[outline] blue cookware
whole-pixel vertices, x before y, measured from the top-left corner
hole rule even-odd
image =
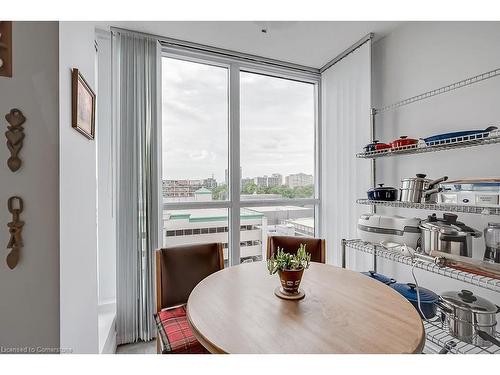
[[[362,272],[362,274],[370,277],[374,279],[387,285],[389,285],[397,282],[395,281],[397,280],[388,277],[384,275],[376,273],[375,271],[370,271],[366,272]]]
[[[389,285],[407,299],[415,308],[422,318],[422,312],[427,319],[433,318],[436,314],[438,304],[439,300],[439,296],[433,292],[423,287],[419,287],[421,313],[418,306],[416,285],[412,283],[397,283]]]
[[[485,138],[488,137],[490,131],[498,129],[496,126],[491,126],[483,130],[474,130],[453,132],[440,134],[428,137],[423,139],[427,145],[446,143],[458,138],[469,136],[476,135],[475,139]]]

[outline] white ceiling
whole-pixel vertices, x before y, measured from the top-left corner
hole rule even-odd
[[[269,22],[231,21],[119,21],[117,22],[98,22],[98,27],[106,28],[110,25],[163,36],[261,56],[317,68],[321,67],[364,36],[370,32],[374,32],[377,39],[386,35],[404,22],[393,21],[275,21]],[[267,29],[267,33],[262,32],[263,27]]]

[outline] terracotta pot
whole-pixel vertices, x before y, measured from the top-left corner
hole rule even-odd
[[[289,294],[297,294],[299,289],[299,288],[304,270],[303,268],[299,270],[288,270],[278,271],[283,291]]]

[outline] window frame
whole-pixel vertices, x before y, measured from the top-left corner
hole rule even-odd
[[[169,58],[226,68],[228,72],[228,171],[229,183],[227,200],[203,202],[174,202],[162,203],[162,210],[169,209],[173,210],[192,209],[227,208],[229,215],[228,219],[229,231],[229,265],[239,265],[241,261],[240,240],[240,212],[241,208],[264,206],[310,205],[314,207],[314,235],[320,238],[323,226],[320,222],[320,214],[322,198],[322,183],[321,168],[323,154],[321,148],[321,75],[309,72],[295,70],[290,68],[270,66],[264,63],[250,62],[231,57],[225,57],[191,50],[181,47],[163,46],[161,58]],[[314,85],[315,124],[314,147],[314,198],[301,198],[268,200],[264,199],[244,201],[240,200],[240,150],[240,72],[245,72],[308,83]],[[158,146],[161,154],[163,132],[159,132]],[[160,160],[160,170],[162,170],[162,160]],[[159,230],[163,230],[162,223]],[[162,128],[162,122],[158,126]]]

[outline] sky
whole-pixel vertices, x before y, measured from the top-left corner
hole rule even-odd
[[[224,68],[163,57],[162,66],[162,122],[163,179],[200,179],[214,176],[218,182],[224,182],[224,176],[228,163],[228,70]],[[250,73],[242,72],[240,78],[240,155],[242,171],[242,177],[254,177],[279,173],[284,176],[300,172],[313,174],[314,166],[314,85],[310,84]]]

